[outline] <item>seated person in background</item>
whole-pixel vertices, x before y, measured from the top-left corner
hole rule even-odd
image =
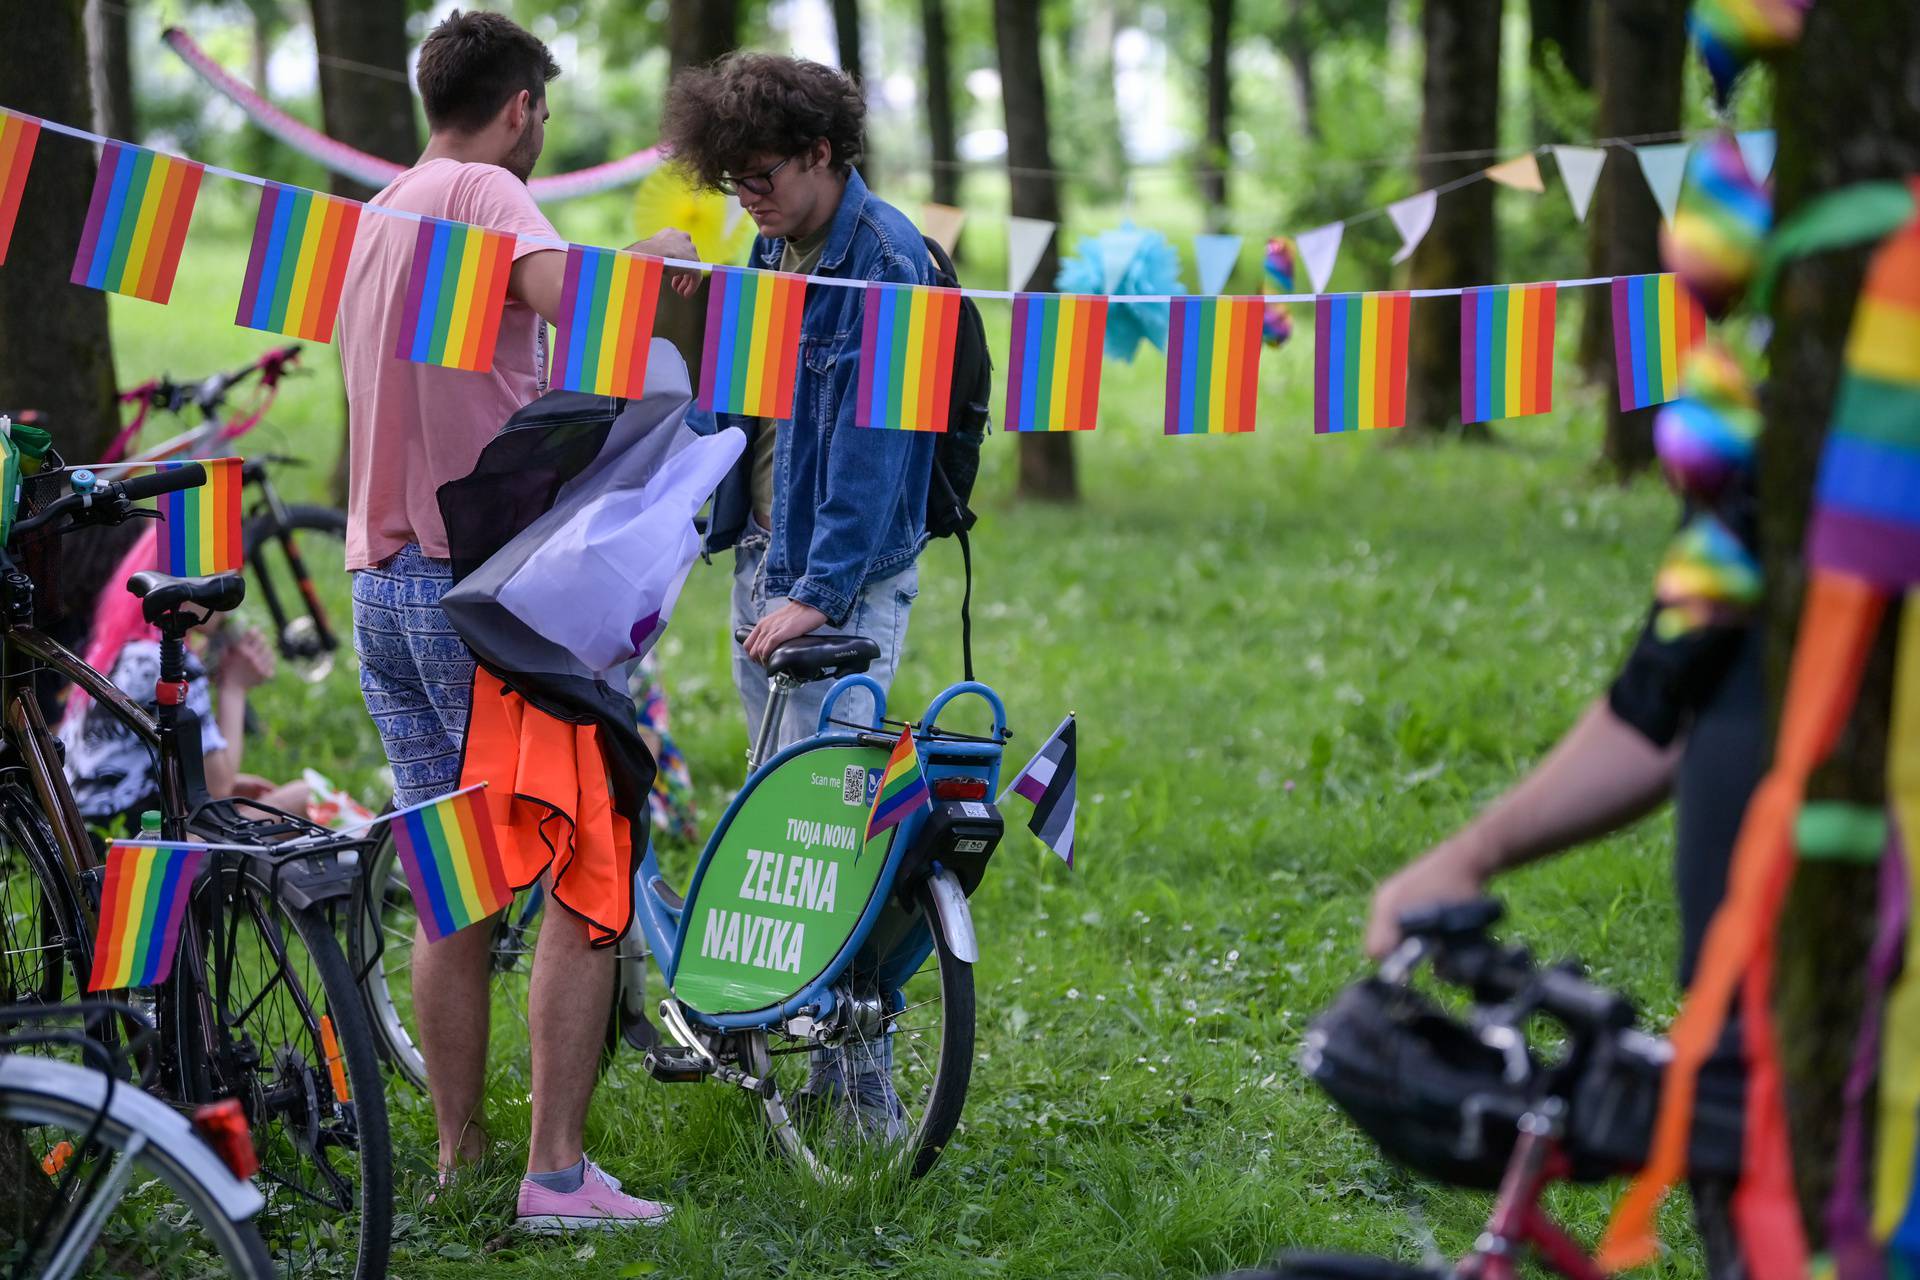
[[[240,771],[248,690],[272,676],[275,655],[258,630],[228,631],[212,676],[190,645],[186,661],[189,684],[186,705],[199,719],[208,791],[214,798],[243,797],[297,814],[305,814],[308,787],[302,782],[278,785]],[[132,730],[76,687],[71,693],[58,732],[65,749],[65,769],[80,812],[89,825],[119,837],[138,833],[142,812],[161,808],[159,778],[154,755]],[[156,535],[151,529],[141,535],[109,577],[97,601],[85,660],[151,714],[159,668],[159,632],[144,620],[141,601],[125,588],[128,578],[156,563]],[[219,688],[217,715],[211,689]]]

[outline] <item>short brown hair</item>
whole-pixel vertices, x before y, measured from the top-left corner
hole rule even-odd
[[[429,125],[435,130],[477,131],[488,125],[512,97],[524,88],[535,102],[545,99],[545,85],[561,73],[544,43],[503,15],[481,11],[464,13],[456,10],[432,31],[420,48],[416,76]]]
[[[831,165],[842,173],[857,163],[863,154],[865,103],[860,88],[850,77],[820,63],[778,55],[745,52],[732,54],[707,67],[683,71],[671,84],[664,112],[663,139],[677,164],[701,185],[715,188],[728,173],[738,173],[761,152],[795,156],[823,137],[831,145]]]

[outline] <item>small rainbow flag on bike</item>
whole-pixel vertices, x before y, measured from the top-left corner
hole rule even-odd
[[[490,371],[506,298],[506,291],[516,243],[514,235],[424,216],[420,222],[395,354],[396,358],[476,372]]]
[[[238,325],[322,343],[331,342],[342,289],[362,206],[357,203],[270,181],[263,190],[236,319]]]
[[[1107,316],[1107,298],[1040,294],[1019,294],[1014,301],[1004,429],[1011,432],[1090,431],[1096,427]]]
[[[638,398],[644,392],[649,350],[663,269],[660,260],[577,244],[568,246],[560,314],[552,362],[552,384],[556,388],[629,399]]]
[[[495,914],[511,902],[515,890],[506,874],[483,791],[476,787],[391,815],[396,848],[412,893],[416,916],[430,941],[436,941]]]
[[[1404,427],[1405,423],[1410,299],[1406,292],[1322,296],[1315,303],[1315,434]]]
[[[919,761],[910,726],[904,728],[893,749],[876,792],[863,842],[869,842],[930,804],[930,791]]]
[[[241,524],[242,460],[234,457],[186,462],[163,462],[154,465],[161,471],[192,465],[204,466],[207,477],[204,485],[159,495],[155,502],[160,516],[158,536],[158,571],[178,577],[200,577],[237,571],[243,562]]]
[[[114,842],[108,848],[94,958],[86,989],[96,991],[155,986],[165,981],[171,971],[193,882],[207,853],[193,844]]]
[[[168,300],[204,169],[201,164],[111,141],[104,146],[70,282],[165,304]]]
[[[40,130],[38,119],[0,109],[0,264],[4,264],[10,239]]]
[[[1164,420],[1164,435],[1247,433],[1254,430],[1259,357],[1263,320],[1263,300],[1257,297],[1175,298],[1171,304]]]
[[[1461,296],[1461,422],[1471,423],[1543,413],[1551,410],[1556,301],[1556,285],[1544,284],[1468,288]]]
[[[882,284],[867,288],[863,304],[864,313],[855,423],[859,427],[934,432],[948,431],[949,407],[962,296],[958,290]]]
[[[1705,335],[1705,315],[1694,296],[1670,273],[1615,277],[1611,286],[1614,340],[1619,399],[1622,410],[1632,410],[1672,400],[1680,395],[1680,374],[1687,354]]]
[[[791,420],[797,368],[797,353],[807,280],[806,276],[716,267],[710,286],[698,405],[710,411]]]

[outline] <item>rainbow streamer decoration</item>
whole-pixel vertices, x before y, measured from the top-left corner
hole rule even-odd
[[[245,278],[235,320],[236,324],[325,344],[331,341],[344,280],[361,212],[361,204],[277,183],[267,183],[262,194]]]
[[[8,247],[40,130],[40,121],[35,118],[0,109],[0,264],[4,264]]]
[[[177,577],[201,577],[238,571],[243,561],[241,521],[242,460],[236,457],[185,462],[160,462],[155,467],[164,471],[192,465],[204,466],[207,478],[203,485],[159,495],[155,501],[160,517],[158,537],[158,570]]]
[[[396,848],[412,892],[416,916],[430,941],[436,941],[498,912],[512,901],[514,889],[507,877],[482,791],[474,788],[399,813],[391,818]]]
[[[206,856],[206,849],[191,844],[116,842],[108,848],[93,963],[86,988],[91,991],[157,986],[169,978],[194,878]]]
[[[1106,297],[1022,293],[1015,298],[1003,429],[1013,432],[1092,431],[1097,422],[1108,304]]]
[[[203,173],[203,165],[109,140],[104,147],[70,282],[165,304],[168,300]]]
[[[1468,289],[1461,297],[1461,422],[1472,423],[1543,413],[1551,410],[1557,287],[1550,283]]]
[[[864,838],[867,843],[930,804],[930,790],[920,766],[910,726],[904,728],[892,751],[876,793]]]
[[[1629,411],[1672,400],[1681,393],[1679,372],[1685,365],[1684,357],[1705,335],[1705,316],[1699,304],[1671,273],[1616,277],[1612,283],[1612,308],[1620,409]]]
[[[516,241],[512,235],[445,220],[422,217],[419,228],[395,357],[411,361],[476,372],[490,371],[503,310]]]
[[[855,426],[945,433],[948,429],[954,356],[962,297],[957,289],[878,284],[865,290],[861,356],[858,374]]]
[[[797,352],[807,277],[791,274],[716,267],[711,281],[698,405],[708,411],[756,416],[776,420],[791,420],[796,377]]]
[[[1316,299],[1315,366],[1315,434],[1404,427],[1405,421],[1411,298],[1406,292],[1326,295]]]
[[[577,244],[568,247],[560,312],[550,378],[555,388],[623,398],[638,398],[643,394],[663,266],[659,260]]]
[[[1166,435],[1251,433],[1255,426],[1256,398],[1264,300],[1256,297],[1174,298],[1171,303],[1164,424]]]

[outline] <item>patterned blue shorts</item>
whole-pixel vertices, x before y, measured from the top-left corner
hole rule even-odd
[[[463,739],[469,717],[475,659],[444,616],[439,600],[452,585],[450,562],[426,557],[418,546],[410,543],[381,565],[353,573],[353,614],[363,696],[381,739],[395,779],[393,802],[397,808],[422,803],[456,789],[459,774]]]

